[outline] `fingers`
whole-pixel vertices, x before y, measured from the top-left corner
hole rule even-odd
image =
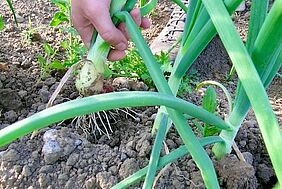
[[[140,9],[134,9],[131,11],[131,15],[137,26],[138,26],[144,29],[148,29],[150,27],[150,23],[149,19],[145,17],[141,17]]]
[[[109,55],[109,60],[119,60],[125,56],[125,51],[127,48],[130,37],[124,23],[121,23],[117,28],[113,23],[110,16],[109,9],[111,0],[72,0],[72,21],[74,26],[77,30],[86,46],[89,47],[90,43],[93,34],[94,28],[99,33],[101,37],[113,47]],[[145,29],[149,27],[151,22],[146,18],[142,18],[139,9],[135,9],[131,11],[131,15],[136,24],[140,27]]]
[[[116,49],[119,50],[123,50],[127,49],[127,40],[126,38],[121,31],[116,28],[111,19],[109,11],[105,11],[110,9],[109,8],[106,3],[103,3],[103,1],[98,1],[96,7],[94,12],[94,10],[90,12],[86,12],[86,14],[88,18],[103,39],[111,45]]]
[[[140,26],[141,24],[141,18],[140,9],[133,9],[130,13],[137,26]]]
[[[85,17],[81,8],[79,5],[77,0],[72,0],[71,12],[72,18],[72,22],[74,26],[78,32],[86,46],[89,47],[93,31],[94,31],[94,28],[90,21]]]
[[[150,22],[148,18],[141,18],[140,9],[135,9],[131,11],[131,15],[133,19],[137,26],[139,26],[144,29],[148,29],[150,26]],[[126,55],[125,51],[115,50],[111,50],[109,54],[108,59],[110,61],[117,61],[123,59]],[[130,36],[127,29],[125,24],[124,23],[120,23],[122,24],[119,24],[118,28],[126,38],[129,42],[130,39]]]
[[[150,20],[147,18],[146,17],[142,18],[142,19],[140,27],[144,29],[146,29],[150,28],[151,22],[150,24]]]
[[[91,39],[93,34],[94,28],[93,26],[89,21],[88,25],[86,24],[82,26],[79,24],[84,23],[86,22],[79,21],[84,18],[78,18],[74,19],[73,17],[73,24],[76,29],[81,37],[82,41],[83,41],[87,48],[89,48]]]
[[[111,50],[108,56],[108,60],[111,61],[117,61],[123,59],[126,55],[125,51],[113,50]]]
[[[150,23],[149,19],[145,17],[141,18],[140,9],[135,9],[131,11],[131,15],[133,19],[137,26],[141,27],[143,29],[148,29],[150,27]],[[130,36],[126,27],[124,23],[120,23],[122,24],[119,24],[118,29],[121,31],[128,41],[130,40]]]

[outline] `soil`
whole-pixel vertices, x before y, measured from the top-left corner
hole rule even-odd
[[[150,132],[157,110],[156,106],[131,110],[120,111],[115,121],[111,124],[113,131],[109,138],[105,135],[88,135],[84,132],[83,127],[78,128],[69,120],[51,126],[31,135],[26,136],[0,149],[0,188],[26,188],[30,189],[45,188],[51,189],[60,188],[98,188],[107,189],[148,164],[153,138]],[[19,18],[19,26],[17,27],[13,24],[11,15],[5,1],[0,1],[0,15],[3,15],[7,27],[0,34],[0,129],[29,116],[44,109],[51,95],[59,83],[62,73],[52,72],[47,78],[41,78],[36,56],[42,53],[42,45],[45,40],[55,46],[65,37],[53,28],[49,27],[49,22],[56,9],[49,1],[45,0],[13,1]],[[236,138],[236,143],[247,161],[245,163],[238,160],[234,152],[220,161],[213,160],[218,174],[221,187],[230,189],[237,188],[271,188],[276,181],[275,174],[273,170],[256,121],[254,115],[250,112],[243,124]],[[209,79],[224,82],[229,91],[234,94],[236,83],[236,78],[226,83],[224,78],[230,69],[229,59],[219,38],[217,36],[198,59],[191,70],[196,70],[198,77],[197,83]],[[168,167],[158,181],[155,188],[205,188],[199,171],[190,156],[185,156]],[[152,28],[144,33],[149,42],[153,40],[165,25],[173,9],[172,4],[165,0],[159,4],[155,14],[151,14]],[[268,92],[271,103],[281,126],[282,120],[282,94],[281,79],[275,78]],[[54,104],[58,104],[79,97],[70,79],[66,84]],[[246,36],[249,13],[245,11],[232,15],[243,40]],[[169,131],[166,142],[171,151],[183,143],[174,128]],[[201,103],[201,96],[196,91],[185,95],[186,99],[196,104]],[[24,40],[27,31],[30,31],[29,22],[29,16],[34,30],[32,43]],[[225,110],[227,106],[224,96],[219,90],[219,108]],[[142,183],[130,188],[142,188]],[[249,10],[249,2],[247,2],[247,10]],[[210,152],[210,146],[206,150]],[[144,86],[141,90],[145,90]]]

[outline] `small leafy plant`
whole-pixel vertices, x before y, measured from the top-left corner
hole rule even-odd
[[[30,16],[29,18],[28,27],[28,28],[22,32],[22,37],[24,42],[29,43],[36,41],[41,41],[41,37],[39,33],[37,32],[41,29],[44,29],[41,27],[33,27],[32,21]]]
[[[187,75],[183,76],[183,78],[180,84],[180,85],[177,95],[181,97],[182,98],[184,98],[185,95],[190,94],[192,93],[197,84],[198,79],[198,75],[197,71],[192,69]]]
[[[151,87],[155,87],[152,79],[146,66],[145,65],[136,48],[130,48],[127,53],[127,55],[124,59],[115,62],[109,63],[109,67],[112,72],[112,78],[121,77],[135,78],[144,82],[147,86]],[[167,54],[163,52],[159,55],[155,55],[155,57],[158,63],[159,63],[164,74],[168,76],[170,74],[172,66],[171,65],[168,54]]]
[[[68,36],[64,40],[59,42],[60,47],[53,47],[45,41],[43,45],[44,55],[38,55],[37,58],[43,74],[46,76],[53,70],[59,70],[66,69],[70,67],[80,61],[86,53],[87,49],[81,41],[77,32],[73,27],[71,23],[70,16],[70,8],[71,8],[69,0],[52,0],[55,6],[57,6],[59,10],[54,15],[50,23],[50,27],[58,27],[60,32]]]
[[[51,21],[50,24],[51,27],[58,27],[60,32],[64,33],[67,37],[66,40],[61,41],[60,44],[61,48],[65,51],[64,60],[62,63],[65,67],[69,67],[81,60],[85,54],[87,50],[86,48],[79,38],[79,36],[77,32],[73,27],[71,23],[71,15],[70,11],[71,9],[71,5],[69,0],[52,0],[52,4],[53,2],[59,9],[60,10],[56,12]]]
[[[37,59],[41,68],[41,77],[43,78],[49,75],[52,70],[61,70],[65,69],[65,66],[58,60],[55,57],[57,53],[57,49],[56,51],[51,45],[46,42],[43,45],[44,52],[44,56],[39,55],[38,54]]]
[[[217,97],[215,89],[211,86],[209,86],[206,90],[202,100],[202,107],[206,110],[212,113],[216,113],[217,103],[216,99]],[[205,123],[204,122],[203,132],[203,136],[210,136],[214,135],[219,134],[220,130],[216,127],[212,125]]]

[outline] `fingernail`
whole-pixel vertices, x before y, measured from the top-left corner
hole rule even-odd
[[[116,47],[117,50],[126,50],[127,49],[127,45],[124,43],[119,43]]]

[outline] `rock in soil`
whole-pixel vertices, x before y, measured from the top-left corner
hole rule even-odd
[[[19,109],[22,105],[22,103],[20,97],[17,92],[17,91],[10,89],[0,89],[0,108],[3,108],[9,110],[15,110]]]
[[[119,116],[113,126],[114,130],[110,139],[102,136],[91,143],[67,120],[59,124],[51,125],[52,129],[44,130],[32,138],[28,136],[19,139],[13,143],[0,149],[0,188],[7,189],[13,188],[44,189],[68,188],[72,189],[91,188],[98,188],[107,189],[135,171],[147,165],[153,141],[150,130],[156,114],[156,108],[152,107],[137,109],[142,117],[137,121],[125,116]],[[45,108],[47,100],[58,85],[61,78],[60,72],[51,72],[47,78],[41,78],[41,70],[36,57],[45,53],[42,47],[43,40],[47,42],[53,47],[58,47],[61,41],[66,39],[62,32],[56,32],[59,28],[50,28],[49,24],[52,16],[58,9],[50,4],[50,0],[38,0],[38,4],[31,1],[13,1],[17,13],[21,16],[19,27],[15,27],[9,8],[5,1],[0,1],[0,14],[4,19],[6,27],[0,34],[0,129],[4,128],[16,121],[28,117]],[[277,181],[253,113],[251,111],[238,133],[236,141],[248,164],[240,162],[230,156],[217,163],[216,167],[220,178],[222,188],[232,189],[237,188],[270,188]],[[231,65],[219,37],[216,37],[201,54],[191,69],[195,69],[199,77],[196,81],[215,80],[224,83],[234,97],[237,78],[227,83],[224,76],[229,72]],[[204,188],[204,184],[199,170],[190,156],[185,156],[169,166],[157,182],[156,189]],[[170,2],[165,0],[159,3],[156,13],[151,15],[152,21],[152,28],[142,33],[150,40],[157,36],[168,20],[173,9]],[[282,80],[276,78],[270,87],[269,94],[271,104],[280,124],[282,123],[281,108],[281,89]],[[79,97],[73,86],[74,80],[70,78],[53,104],[57,104]],[[117,90],[149,90],[142,82],[131,81],[123,79],[114,83]],[[233,14],[233,16],[242,38],[246,40],[247,33],[248,11]],[[183,143],[173,126],[167,136],[166,142],[171,151]],[[197,92],[185,96],[186,99],[196,104],[201,103],[201,97]],[[32,27],[35,31],[30,42],[24,41],[23,36],[30,29],[29,16],[32,22]],[[221,112],[226,112],[227,103],[223,100],[219,107]],[[131,188],[137,189],[142,188],[142,184],[137,184]],[[251,5],[247,0],[247,11]],[[226,98],[219,92],[220,99]],[[109,87],[108,92],[113,91]],[[209,146],[206,151],[210,151]]]
[[[253,166],[248,163],[241,161],[238,160],[235,155],[231,155],[221,159],[220,161],[216,163],[216,165],[221,184],[225,185],[227,188],[246,189],[255,189],[259,186],[258,185],[257,179],[255,175],[255,170]]]

